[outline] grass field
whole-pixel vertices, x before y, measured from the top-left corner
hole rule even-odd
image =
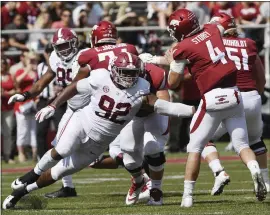
[[[185,163],[171,162],[175,159],[180,158],[185,158],[187,154],[175,154],[168,154],[166,158],[170,161],[166,165],[163,185],[164,199],[164,206],[148,206],[144,203],[139,203],[133,206],[125,206],[125,197],[130,185],[130,178],[128,174],[124,169],[110,170],[96,170],[89,168],[82,171],[74,175],[74,182],[79,197],[63,199],[47,199],[42,196],[46,193],[61,187],[60,181],[51,186],[32,193],[27,197],[19,202],[16,209],[9,211],[2,211],[2,214],[31,215],[37,214],[44,215],[57,215],[98,214],[102,215],[109,214],[115,214],[119,215],[124,214],[134,215],[141,214],[150,214],[154,215],[161,214],[167,215],[168,214],[229,214],[227,215],[236,214],[250,214],[254,215],[263,214],[270,214],[270,194],[263,203],[257,201],[253,192],[253,185],[249,171],[243,165],[240,160],[232,160],[222,161],[223,165],[231,177],[231,183],[225,189],[224,193],[219,196],[211,196],[210,191],[212,187],[214,179],[206,163],[202,163],[200,174],[195,189],[195,202],[194,207],[186,209],[181,208],[180,205],[183,188],[183,182]],[[14,168],[30,167],[35,165],[31,163],[12,165],[2,164],[1,202],[11,193],[10,183],[17,177],[23,174],[22,172],[5,173],[7,169]],[[222,156],[231,156],[236,154],[229,152],[222,152],[226,144],[218,144]],[[266,140],[268,148],[270,150],[270,140]],[[34,209],[35,207],[42,209]]]

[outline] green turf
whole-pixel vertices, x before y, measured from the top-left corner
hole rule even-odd
[[[57,215],[98,214],[102,215],[109,214],[128,214],[132,215],[139,214],[216,214],[238,214],[250,214],[254,215],[261,214],[270,214],[270,196],[262,203],[257,201],[252,191],[253,187],[250,174],[249,172],[240,161],[225,161],[222,163],[231,177],[231,183],[226,188],[224,192],[221,196],[211,196],[210,193],[213,183],[213,176],[206,164],[203,162],[195,190],[195,202],[194,207],[188,209],[184,209],[180,207],[181,198],[183,187],[184,164],[166,164],[164,183],[163,181],[164,202],[164,206],[148,206],[142,203],[132,206],[125,206],[125,197],[130,185],[130,178],[128,174],[124,169],[112,170],[100,170],[86,169],[74,175],[74,182],[79,196],[75,198],[61,199],[45,199],[43,196],[44,193],[60,188],[61,184],[60,181],[51,186],[32,193],[17,205],[17,209],[9,211],[2,211],[2,214],[32,215],[37,214],[43,215],[50,214]],[[2,176],[2,185],[1,194],[2,200],[11,193],[10,183],[22,173],[16,173],[8,174],[4,173]],[[33,165],[33,163],[28,163],[23,165],[11,165],[3,164],[1,168],[7,168]],[[234,153],[228,152],[222,152],[225,145],[220,143],[219,147],[222,155],[234,155]],[[168,154],[167,158],[176,158],[185,157],[185,154]],[[267,145],[270,149],[270,141],[267,139]],[[33,209],[34,207],[43,209]]]

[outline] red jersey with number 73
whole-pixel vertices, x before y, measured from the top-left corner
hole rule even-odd
[[[138,53],[135,47],[135,46],[129,44],[123,43],[119,43],[121,44],[111,45],[105,45],[93,48],[88,49],[81,51],[78,57],[78,63],[81,67],[85,66],[89,66],[91,70],[104,68],[108,69],[109,62],[110,58],[112,58],[116,55],[122,52],[127,52],[131,53],[135,55],[138,55]]]
[[[226,54],[226,52],[218,27],[214,24],[205,24],[202,30],[190,37],[186,38],[175,46],[173,52],[173,56],[174,60],[188,60],[189,64],[187,65],[191,74],[196,82],[201,94],[202,95],[211,90],[215,88],[224,86],[225,79],[226,81],[226,86],[236,86],[236,69],[233,61],[230,60]]]
[[[257,54],[257,50],[255,41],[252,40],[247,38],[223,37],[223,41],[224,45],[225,46],[228,57],[235,63],[235,67],[237,70],[237,87],[238,87],[240,91],[247,91],[256,90],[256,81],[253,79],[252,74],[252,70]]]

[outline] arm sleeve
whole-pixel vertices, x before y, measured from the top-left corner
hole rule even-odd
[[[154,105],[154,111],[162,115],[178,117],[190,117],[194,114],[195,110],[194,106],[191,106],[180,103],[174,103],[159,99],[158,98]]]

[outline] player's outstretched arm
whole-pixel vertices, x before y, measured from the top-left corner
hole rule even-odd
[[[19,101],[24,101],[31,98],[34,98],[39,95],[48,84],[54,79],[55,75],[55,74],[51,69],[49,66],[48,69],[46,73],[34,84],[30,90],[25,92],[21,94],[16,94],[11,97],[10,98],[8,102],[8,104],[10,104]]]
[[[40,123],[46,119],[47,119],[54,115],[56,109],[68,100],[74,96],[79,93],[81,94],[85,93],[89,93],[90,96],[91,94],[91,90],[90,79],[86,78],[76,82],[74,82],[65,88],[59,95],[51,104],[46,107],[42,109],[37,113],[35,117],[39,122]]]
[[[151,94],[144,97],[143,103],[141,108],[144,109],[151,109],[158,113],[162,115],[177,117],[192,117],[195,112],[196,111],[194,106],[191,106],[180,103],[173,103],[162,99],[158,99],[155,94]]]

